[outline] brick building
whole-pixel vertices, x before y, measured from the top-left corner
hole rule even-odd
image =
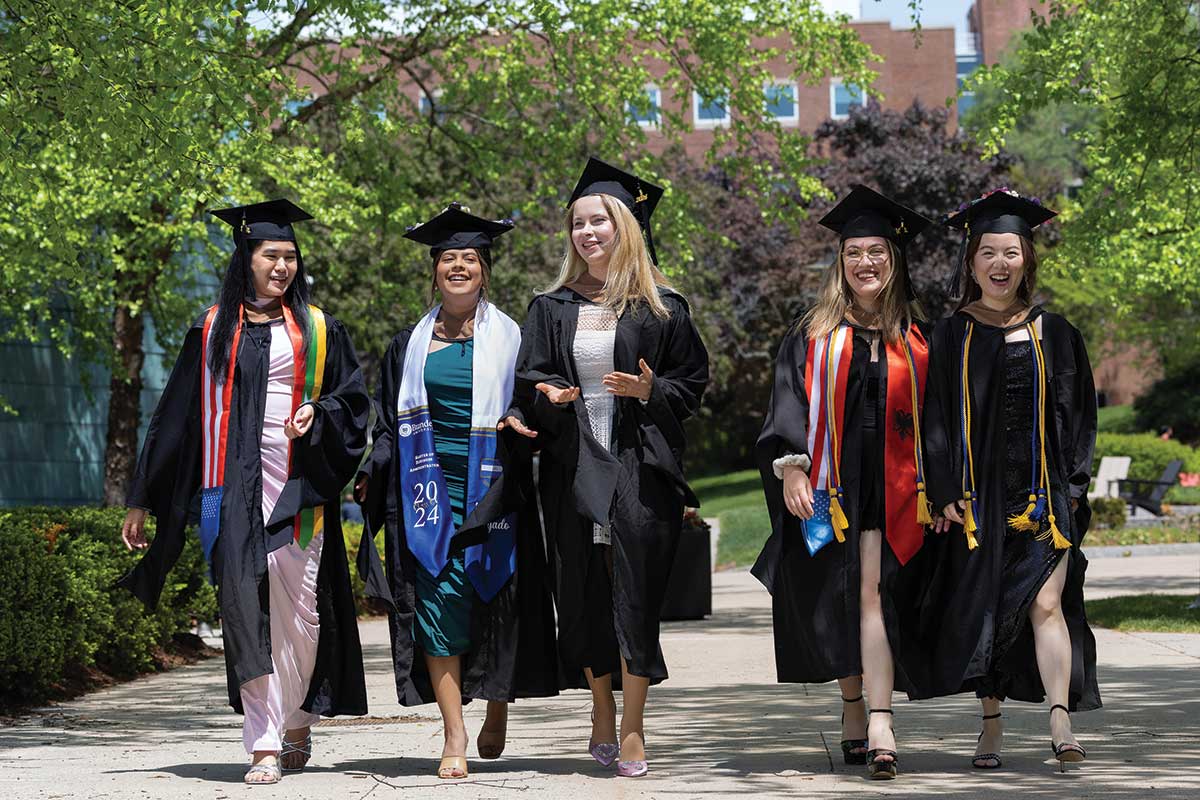
[[[1045,0],[975,0],[968,12],[968,23],[971,32],[974,36],[981,63],[990,65],[997,64],[1008,48],[1014,35],[1030,26],[1032,15],[1043,15],[1046,9]]]

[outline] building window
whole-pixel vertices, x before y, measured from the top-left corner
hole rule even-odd
[[[432,101],[429,94],[421,92],[419,99],[419,112],[422,117],[429,117],[434,107],[437,109],[436,120],[438,124],[444,123],[447,117],[445,107],[441,101],[443,93],[439,88],[432,91]]]
[[[836,81],[831,84],[830,93],[830,114],[833,119],[843,119],[849,116],[850,109],[854,107],[861,107],[863,103],[863,91],[858,86],[844,84],[840,81]]]
[[[631,101],[627,103],[627,111],[631,119],[643,127],[655,127],[660,123],[661,94],[660,89],[653,85],[647,85],[644,89],[644,95],[637,101]]]
[[[709,128],[727,125],[730,121],[730,115],[728,105],[728,96],[726,92],[722,92],[712,97],[702,97],[699,92],[693,91],[694,124],[699,128]]]
[[[768,83],[764,88],[764,94],[766,113],[782,123],[787,124],[794,124],[798,122],[797,86],[793,83]]]
[[[956,78],[959,95],[957,101],[957,111],[960,118],[971,108],[975,105],[976,100],[974,91],[962,92],[964,82],[982,63],[981,59],[977,53],[973,52],[956,54]]]

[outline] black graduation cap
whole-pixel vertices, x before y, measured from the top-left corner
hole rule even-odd
[[[957,296],[961,289],[961,281],[966,269],[965,263],[967,246],[971,238],[988,233],[1016,233],[1027,239],[1032,238],[1033,229],[1056,216],[1056,212],[1044,206],[1035,198],[1026,198],[1006,187],[991,191],[980,198],[962,206],[955,212],[943,218],[943,223],[963,231],[956,267],[949,290],[951,296]]]
[[[403,237],[429,246],[431,256],[436,258],[438,253],[445,250],[474,248],[483,251],[489,251],[495,240],[512,229],[515,223],[509,219],[494,221],[472,215],[461,203],[453,202],[443,211],[427,222],[409,227]]]
[[[841,240],[857,237],[877,236],[885,238],[903,248],[934,221],[922,215],[864,185],[856,184],[846,196],[819,221],[821,225],[838,233]]]
[[[287,199],[277,199],[254,204],[210,211],[210,213],[233,227],[236,240],[274,240],[295,242],[295,235],[291,227],[292,223],[313,219],[312,216]]]
[[[590,157],[568,202],[568,207],[581,197],[600,194],[612,196],[624,204],[633,213],[645,235],[647,246],[652,260],[657,266],[657,258],[650,226],[650,218],[664,194],[664,189],[615,166],[594,157]]]

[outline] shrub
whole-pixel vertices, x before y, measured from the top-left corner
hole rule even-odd
[[[1165,425],[1173,428],[1175,437],[1188,442],[1200,442],[1200,396],[1196,388],[1200,383],[1200,359],[1170,372],[1135,400],[1134,407],[1138,424],[1142,430],[1157,431]]]
[[[131,593],[113,585],[141,556],[127,551],[118,537],[124,509],[30,507],[0,511],[0,704],[39,702],[49,696],[52,687],[83,668],[97,667],[111,674],[124,676],[154,668],[156,655],[175,633],[189,629],[193,619],[216,621],[217,615],[216,594],[206,578],[206,569],[196,536],[190,536],[156,610],[149,613]],[[153,535],[153,520],[147,523],[147,536]]]
[[[1100,497],[1090,501],[1093,514],[1093,524],[1101,528],[1118,529],[1124,527],[1127,520],[1127,510],[1125,501],[1118,498]]]

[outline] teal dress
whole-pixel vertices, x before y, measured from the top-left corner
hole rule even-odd
[[[450,500],[455,528],[463,523],[468,475],[468,446],[471,423],[473,339],[451,341],[450,345],[427,355],[424,378],[436,450]],[[474,590],[465,572],[463,547],[451,549],[448,563],[436,579],[421,568],[416,569],[416,637],[418,645],[430,656],[455,656],[470,651],[470,616],[475,597]],[[450,341],[434,336],[435,341],[446,342]]]

